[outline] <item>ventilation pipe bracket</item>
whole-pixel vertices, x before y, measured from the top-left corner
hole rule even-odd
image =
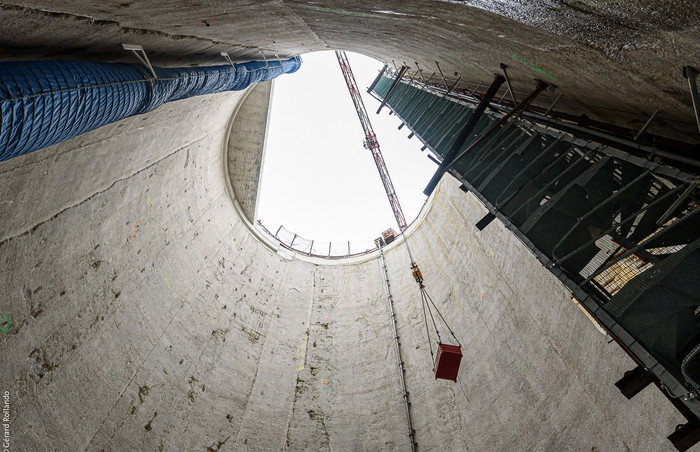
[[[147,56],[147,55],[142,46],[138,45],[128,44],[121,43],[124,50],[133,52],[133,53],[138,59],[138,60],[148,68],[154,79],[157,79],[157,76]],[[140,56],[139,51],[141,54]]]
[[[220,53],[234,69],[234,73],[236,70],[236,68],[232,60],[227,52],[222,52]]]
[[[265,62],[266,66],[265,64],[266,69],[268,66],[268,61],[263,52],[261,51],[258,52],[260,53],[262,57]]]

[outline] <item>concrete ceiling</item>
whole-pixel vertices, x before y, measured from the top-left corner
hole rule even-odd
[[[291,1],[219,1],[203,2],[110,0],[93,4],[71,0],[9,1],[0,5],[3,22],[0,49],[1,59],[64,58],[106,61],[130,61],[130,56],[121,50],[120,42],[143,44],[155,65],[223,64],[219,52],[226,51],[238,59],[260,58],[260,50],[267,55],[291,56],[315,50],[338,49],[356,51],[399,66],[403,61],[415,70],[417,61],[427,74],[437,71],[436,60],[447,76],[459,71],[466,87],[489,82],[501,63],[507,64],[516,92],[529,92],[536,77],[557,85],[563,95],[561,106],[567,111],[638,129],[655,110],[662,110],[649,132],[700,142],[693,118],[687,84],[680,74],[683,65],[700,65],[700,12],[695,1],[633,0],[604,1],[510,0],[345,2],[340,0],[319,2]]]

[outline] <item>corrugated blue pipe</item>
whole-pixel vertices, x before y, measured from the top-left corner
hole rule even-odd
[[[200,95],[229,91],[242,90],[255,83],[272,79],[282,74],[295,72],[300,66],[302,60],[295,58],[281,61],[251,62],[231,65],[189,68],[153,68],[158,78],[154,80],[149,71],[142,65],[117,63],[94,63],[74,61],[50,61],[4,62],[0,64],[0,162],[52,145],[105,125],[133,115],[149,112],[164,103]]]

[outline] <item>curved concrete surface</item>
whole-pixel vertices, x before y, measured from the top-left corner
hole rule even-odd
[[[405,450],[408,446],[387,306],[376,256],[330,266],[283,258],[254,237],[235,209],[227,192],[223,166],[227,121],[243,94],[233,93],[181,101],[145,116],[128,119],[46,150],[1,164],[4,203],[5,233],[2,244],[2,312],[11,312],[12,328],[0,338],[5,352],[0,355],[4,389],[10,390],[12,441],[21,450],[206,450],[340,450]],[[555,450],[667,450],[665,434],[680,418],[656,390],[626,402],[611,383],[631,364],[621,350],[607,342],[570,300],[566,291],[511,234],[499,225],[479,232],[472,226],[486,210],[447,178],[440,186],[423,221],[416,225],[409,238],[432,295],[465,345],[461,385],[433,379],[423,327],[418,292],[410,274],[405,247],[392,244],[386,252],[419,444],[426,450],[502,450],[528,448]]]
[[[256,221],[256,211],[264,157],[265,142],[272,92],[272,81],[257,84],[247,91],[239,109],[236,113],[236,120],[231,122],[229,133],[226,157],[228,177],[231,183],[232,195],[238,202],[246,218],[252,222]]]
[[[522,93],[532,90],[534,77],[556,84],[563,95],[558,104],[563,110],[639,129],[655,110],[662,110],[648,131],[698,141],[686,82],[681,76],[682,65],[700,65],[700,11],[695,0],[590,0],[571,2],[548,0],[466,0],[351,2],[332,0],[320,2],[269,0],[250,2],[211,1],[204,4],[169,0],[111,0],[93,3],[73,0],[13,0],[0,3],[4,31],[0,37],[0,59],[78,59],[133,62],[133,56],[121,49],[121,42],[142,44],[154,65],[226,64],[219,52],[226,51],[235,59],[259,59],[261,50],[269,57],[292,56],[314,50],[342,49],[362,53],[398,65],[404,60],[415,71],[417,61],[427,77],[437,71],[436,60],[446,77],[457,71],[463,76],[463,88],[473,89],[477,83],[490,84],[493,72],[500,72],[499,63],[506,63],[515,91]],[[547,108],[556,95],[542,96],[538,103]]]
[[[376,254],[331,265],[278,252],[257,238],[230,196],[224,158],[231,117],[247,93],[227,93],[174,102],[146,115],[129,118],[52,147],[0,164],[0,314],[10,313],[11,328],[0,336],[0,390],[10,392],[11,442],[15,450],[405,450],[409,445],[394,353],[390,316]],[[634,363],[604,337],[570,299],[567,290],[497,221],[481,232],[473,226],[486,212],[479,202],[445,177],[408,237],[433,299],[450,320],[464,351],[459,383],[433,379],[418,291],[408,268],[409,259],[401,243],[391,244],[385,252],[396,310],[419,450],[671,450],[666,437],[683,418],[657,390],[646,390],[628,402],[612,384]],[[685,23],[677,2],[618,2],[610,17],[629,7],[629,22],[640,21],[640,37],[663,45],[610,51],[566,38],[541,15],[504,16],[456,2],[433,2],[427,12],[421,2],[361,3],[349,10],[344,3],[270,2],[213,7],[185,7],[144,1],[96,4],[29,1],[0,5],[13,37],[6,33],[3,58],[66,56],[106,59],[122,33],[161,46],[152,58],[155,65],[189,58],[194,51],[204,60],[236,42],[253,56],[258,48],[292,54],[306,48],[340,47],[390,59],[431,63],[435,55],[455,51],[455,59],[475,58],[486,74],[512,53],[532,62],[551,55],[551,71],[569,82],[570,90],[619,108],[653,109],[668,98],[654,94],[658,85],[672,91],[669,115],[689,119],[682,83],[675,87],[676,64],[699,51],[696,43],[685,55],[665,44],[697,36],[697,26]],[[90,46],[80,51],[69,40],[19,44],[29,24],[55,24],[58,34],[90,36]],[[648,31],[634,3],[678,20],[662,30]],[[652,81],[662,59],[652,62],[642,81],[629,75],[653,52],[667,53],[670,68]],[[603,64],[595,75],[571,64],[569,55]],[[575,19],[610,2],[588,2],[569,15]],[[520,87],[535,74],[524,65],[513,73]],[[180,23],[192,36],[173,35]],[[215,17],[210,28],[195,21]],[[444,71],[466,70],[445,62]],[[631,60],[622,70],[618,58]]]

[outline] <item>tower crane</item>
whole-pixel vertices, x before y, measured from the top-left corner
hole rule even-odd
[[[382,155],[376,135],[373,129],[363,102],[356,82],[346,55],[344,51],[335,51],[342,72],[352,99],[365,134],[364,147],[371,152],[377,168],[399,228],[402,233],[407,226],[406,221]]]
[[[420,291],[426,329],[435,378],[439,378],[457,381],[457,375],[462,356],[461,345],[450,327],[428,294],[424,284],[423,276],[413,257],[405,235],[404,240],[411,262],[411,271]],[[372,153],[378,170],[401,233],[406,229],[407,225],[385,163],[382,156],[379,145],[362,100],[345,52],[341,51],[335,51],[338,60],[352,99],[365,134],[364,147]],[[435,319],[432,313],[433,309],[445,325],[458,345],[443,344]],[[433,353],[426,310],[429,314],[438,340],[437,359]]]

